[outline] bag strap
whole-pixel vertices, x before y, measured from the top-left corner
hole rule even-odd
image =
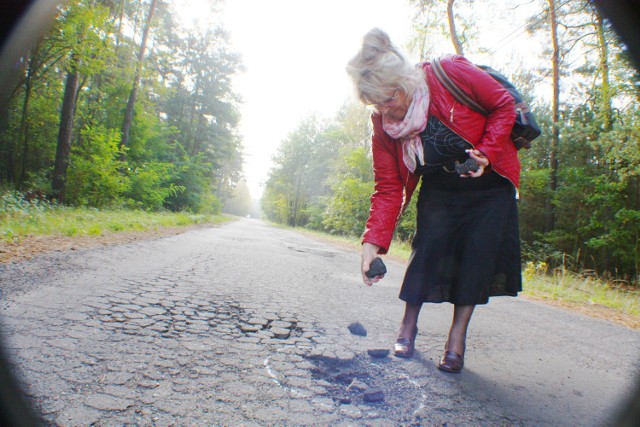
[[[457,101],[467,106],[478,113],[488,116],[488,112],[482,106],[472,99],[459,87],[451,79],[447,74],[441,64],[439,58],[434,58],[431,63],[435,75],[438,80],[453,96]]]

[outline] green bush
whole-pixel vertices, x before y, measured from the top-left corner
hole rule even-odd
[[[101,126],[87,127],[81,132],[80,144],[72,148],[69,168],[67,172],[66,181],[65,201],[70,204],[78,206],[101,207],[108,206],[121,197],[128,187],[128,181],[119,171],[124,168],[123,162],[119,160],[123,152],[119,149],[120,131],[113,129],[107,129]]]
[[[140,209],[154,211],[159,211],[164,207],[166,200],[170,197],[174,197],[178,194],[184,192],[185,188],[172,182],[175,172],[175,166],[169,163],[149,162],[138,166],[129,172],[129,179],[130,185],[126,195],[128,198],[130,206]]]

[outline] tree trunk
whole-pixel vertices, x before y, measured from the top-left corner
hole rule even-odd
[[[608,50],[608,44],[605,35],[604,23],[602,18],[598,12],[594,11],[596,19],[596,29],[598,38],[600,62],[602,100],[601,111],[603,122],[603,127],[605,131],[610,131],[612,128],[612,118],[613,117],[612,108],[610,78],[610,72],[608,60],[609,51]]]
[[[28,165],[29,147],[29,137],[28,133],[29,129],[28,122],[28,111],[31,94],[32,84],[32,75],[35,52],[33,52],[30,58],[26,76],[25,79],[25,94],[23,102],[19,136],[20,142],[16,148],[18,150],[20,149],[20,145],[22,145],[22,156],[20,164],[20,172],[15,174],[17,176],[16,187],[20,189],[23,183],[26,179]]]
[[[123,21],[124,15],[125,4],[125,0],[121,0],[116,10],[118,23],[117,28],[116,39],[115,44],[116,48],[119,47],[120,43],[120,38],[122,34]]]
[[[72,58],[72,69],[67,73],[63,102],[61,110],[60,123],[53,174],[52,183],[53,196],[60,202],[64,201],[66,185],[66,173],[68,168],[70,155],[73,125],[78,88],[79,77],[77,69],[77,57]]]
[[[42,53],[40,40],[34,44],[34,45],[29,51],[28,58],[25,58],[26,68],[23,79],[13,88],[10,95],[6,100],[8,108],[10,100],[18,93],[21,86],[24,86],[24,97],[23,101],[19,128],[13,140],[7,142],[7,146],[8,152],[6,153],[7,165],[7,181],[15,183],[15,188],[20,189],[24,182],[29,171],[29,158],[30,154],[29,133],[29,109],[34,85],[38,80],[38,73],[45,61],[53,57],[46,52]],[[58,60],[54,60],[51,64],[52,67]]]
[[[553,128],[549,159],[550,165],[550,181],[549,185],[550,193],[546,203],[545,231],[549,232],[553,230],[555,226],[555,208],[553,204],[553,199],[557,189],[558,163],[559,139],[559,99],[560,95],[559,66],[560,57],[559,52],[559,45],[557,31],[558,24],[556,16],[556,9],[555,0],[548,0],[549,8],[549,16],[553,51],[552,62],[553,77],[552,114],[552,124]]]
[[[197,153],[196,149],[197,141],[197,131],[196,118],[198,115],[197,111],[199,104],[199,98],[201,82],[201,76],[198,72],[194,85],[193,92],[191,97],[192,101],[191,107],[189,113],[189,120],[188,129],[184,138],[185,147],[188,153],[193,156]]]
[[[298,217],[299,205],[300,193],[302,182],[302,173],[299,173],[297,177],[296,188],[295,198],[294,201],[293,218],[293,222],[291,225],[294,227],[298,226]]]
[[[450,36],[456,52],[456,54],[460,55],[464,55],[463,47],[458,37],[456,30],[455,23],[455,19],[453,9],[453,7],[455,0],[448,0],[447,5],[447,12],[450,34]]]
[[[14,183],[13,174],[13,149],[14,149],[12,140],[7,136],[0,139],[0,153],[2,153],[2,158],[0,162],[0,185],[4,180],[8,183]],[[6,131],[8,126],[8,110],[4,109],[0,111],[0,135],[6,135]]]
[[[142,64],[144,57],[152,19],[157,2],[157,0],[152,0],[150,6],[148,14],[138,55],[133,84],[125,111],[122,129],[122,138],[120,143],[120,147],[126,147],[129,142],[129,136],[131,124],[133,119],[135,103],[137,98],[140,83]]]

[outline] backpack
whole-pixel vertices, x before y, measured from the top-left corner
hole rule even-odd
[[[503,86],[511,95],[515,101],[516,117],[512,131],[511,138],[517,150],[522,148],[529,149],[533,140],[541,135],[541,131],[532,112],[522,96],[508,79],[488,66],[478,66]],[[432,60],[431,64],[436,77],[454,97],[457,101],[467,106],[478,113],[488,116],[488,112],[480,105],[466,94],[451,80],[442,67],[438,58]]]

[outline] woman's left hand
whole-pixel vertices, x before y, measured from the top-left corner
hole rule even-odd
[[[459,175],[464,178],[469,177],[475,178],[479,177],[484,174],[484,170],[490,165],[489,159],[480,151],[476,149],[466,150],[470,157],[477,163],[479,167],[477,171],[473,172],[469,172],[468,174],[465,174]]]

